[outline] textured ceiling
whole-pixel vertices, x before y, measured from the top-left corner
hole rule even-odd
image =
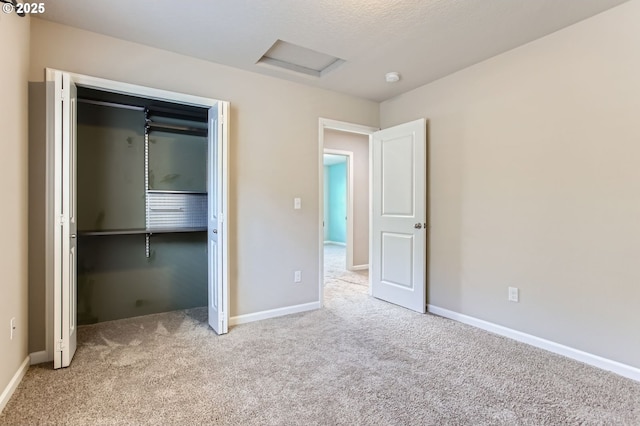
[[[536,39],[624,2],[626,0],[207,0],[109,0],[66,0],[47,2],[44,19],[243,69],[333,90],[377,101],[385,100],[473,64]],[[305,76],[255,64],[278,39],[345,60],[343,64],[320,77]],[[384,81],[384,73],[397,70],[402,76],[401,82],[389,84]]]

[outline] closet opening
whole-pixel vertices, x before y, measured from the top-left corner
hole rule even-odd
[[[78,87],[77,92],[77,281],[77,322],[81,325],[170,311],[207,306],[207,145],[208,128],[206,108],[185,105]]]
[[[47,355],[56,368],[69,366],[77,346],[77,326],[87,324],[197,307],[206,307],[209,326],[219,335],[228,332],[229,299],[228,282],[228,102],[113,81],[47,68],[47,184],[46,243],[47,333]]]

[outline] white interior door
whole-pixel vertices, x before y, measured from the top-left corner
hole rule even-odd
[[[372,202],[372,257],[371,274],[372,296],[422,313],[426,311],[426,125],[424,118],[373,133]]]
[[[220,102],[209,110],[208,207],[208,312],[209,324],[217,334],[223,334],[228,332],[228,291],[226,242],[227,236],[226,212],[227,206],[227,182],[225,177],[227,168],[227,115],[228,104],[224,102]]]
[[[76,87],[68,74],[56,72],[54,78],[55,101],[54,115],[55,148],[54,173],[55,187],[54,206],[56,217],[56,227],[54,239],[54,267],[55,271],[54,284],[54,368],[68,367],[76,350],[77,342],[77,237],[76,204],[76,108],[77,99]]]

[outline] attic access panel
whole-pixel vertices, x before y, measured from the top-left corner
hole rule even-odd
[[[334,56],[280,40],[277,40],[262,57],[258,60],[257,64],[267,65],[271,67],[319,78],[322,77],[345,62],[344,60]]]

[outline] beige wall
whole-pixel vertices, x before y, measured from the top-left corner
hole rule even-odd
[[[354,231],[353,254],[353,261],[355,266],[364,265],[368,265],[369,261],[369,137],[365,135],[340,131],[329,129],[324,129],[324,148],[348,151],[353,152],[354,172],[354,188],[353,201],[354,205],[353,224]]]
[[[46,67],[223,100],[231,101],[230,154],[230,300],[230,312],[233,316],[318,301],[318,239],[317,226],[319,218],[317,129],[319,117],[377,126],[379,109],[376,103],[251,73],[45,21],[32,19],[30,81],[42,81]],[[32,320],[44,325],[44,305],[30,313]],[[293,270],[302,270],[303,283],[293,284]],[[293,210],[293,199],[297,196],[302,197],[302,210]]]
[[[0,394],[4,391],[21,364],[27,358],[28,302],[27,233],[28,217],[27,185],[28,111],[27,102],[29,47],[29,18],[21,18],[14,14],[0,14],[0,40],[4,41],[0,55],[2,67],[2,78],[0,82],[0,116],[2,120],[0,127],[0,137],[2,154],[0,158],[0,180],[3,184],[1,217],[3,225],[3,232],[0,241],[0,271],[2,271],[0,305]],[[17,328],[13,340],[10,340],[9,328],[10,320],[15,316]]]
[[[28,261],[29,265],[40,265],[36,267],[29,267],[29,312],[41,312],[43,316],[46,299],[46,294],[43,287],[46,278],[44,266],[44,261],[46,254],[46,243],[44,237],[46,230],[46,209],[44,203],[46,192],[46,141],[46,98],[45,83],[29,83],[29,174],[28,178],[29,220]],[[42,320],[35,321],[30,320],[28,333],[29,347],[31,353],[35,352],[34,348],[45,350],[46,329]]]
[[[422,117],[429,119],[430,258],[428,299],[431,304],[515,329],[640,368],[640,340],[638,336],[640,288],[640,109],[640,2],[636,0],[381,104],[381,123],[385,127]],[[507,303],[507,286],[519,286],[521,303]]]

